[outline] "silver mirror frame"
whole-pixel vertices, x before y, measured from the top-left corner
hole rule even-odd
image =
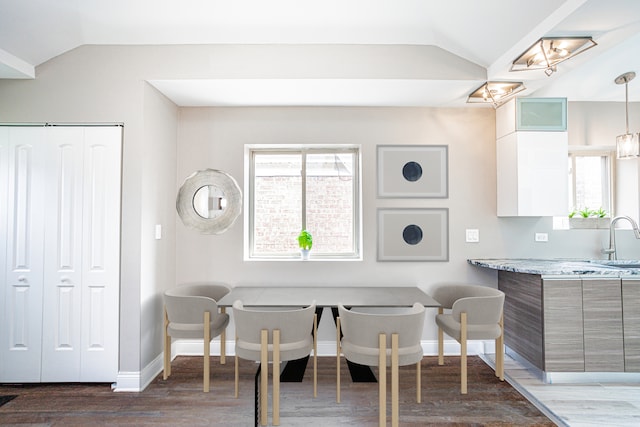
[[[196,172],[186,178],[178,193],[176,201],[176,209],[181,219],[185,226],[195,229],[205,234],[221,234],[231,227],[242,211],[242,195],[241,190],[234,178],[222,171],[211,169],[205,169]],[[193,201],[196,192],[203,186],[212,186],[218,188],[223,192],[226,199],[226,206],[222,214],[214,218],[205,218],[201,216],[196,212]]]

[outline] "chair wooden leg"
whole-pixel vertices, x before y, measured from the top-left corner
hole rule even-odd
[[[168,333],[168,328],[169,322],[167,312],[165,306],[164,313],[164,358],[163,375],[163,379],[166,380],[171,374],[171,338]]]
[[[317,397],[317,314],[314,314],[313,337],[313,350],[314,354],[313,359],[313,398]]]
[[[386,334],[382,333],[379,336],[379,376],[378,380],[379,386],[379,426],[381,427],[386,426]]]
[[[261,368],[260,401],[260,425],[267,425],[268,419],[268,412],[267,414],[268,406],[268,332],[266,329],[261,331]]]
[[[280,366],[280,331],[276,329],[272,331],[273,339],[273,356],[272,379],[273,386],[272,399],[272,411],[273,425],[275,426],[280,425],[279,409],[280,407]]]
[[[391,337],[391,409],[391,423],[392,427],[398,427],[399,423],[399,389],[398,344],[398,333],[393,333]]]
[[[467,313],[461,313],[461,333],[460,337],[461,351],[461,394],[467,394]]]
[[[444,360],[443,356],[444,352],[444,345],[443,340],[444,342],[444,336],[443,331],[439,326],[438,328],[438,365],[444,365]],[[443,308],[439,306],[438,310],[438,314],[443,314]]]
[[[210,314],[207,310],[204,313],[204,348],[203,361],[204,365],[203,370],[203,392],[209,392],[210,388],[210,342],[211,338],[210,333]]]
[[[496,376],[502,381],[504,381],[504,330],[503,317],[502,315],[499,322],[500,328],[500,336],[496,340]]]
[[[340,381],[340,364],[341,346],[341,342],[340,331],[341,333],[340,324],[340,319],[338,316],[336,319],[336,355],[337,353],[336,360],[336,402],[339,403],[341,399],[340,394],[340,390],[341,386]]]
[[[417,403],[421,403],[421,361],[418,361],[416,365],[416,397]]]
[[[239,393],[239,371],[238,373],[239,363],[238,356],[236,353],[235,358],[235,390],[234,397],[238,399]],[[237,343],[237,338],[236,341]]]
[[[220,364],[226,364],[226,329],[227,328],[223,329],[220,335]],[[226,311],[226,307],[221,307],[221,314],[225,315]]]

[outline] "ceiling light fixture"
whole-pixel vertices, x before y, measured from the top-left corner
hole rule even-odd
[[[486,82],[468,96],[467,103],[492,103],[494,107],[497,107],[511,98],[511,97],[525,89],[525,87],[522,82]]]
[[[625,101],[626,133],[616,137],[617,155],[617,159],[632,158],[640,156],[640,133],[629,133],[628,104],[628,82],[634,79],[636,75],[635,72],[628,72],[619,76],[614,80],[616,84],[625,84]]]
[[[557,69],[558,64],[583,52],[598,44],[589,37],[553,37],[545,38],[543,37],[537,41],[521,55],[513,61],[510,71],[543,70],[547,76],[551,76]]]

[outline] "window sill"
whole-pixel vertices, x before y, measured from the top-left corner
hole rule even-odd
[[[569,218],[569,223],[570,229],[608,229],[610,226],[610,217],[600,218],[585,218],[579,217],[577,218]]]
[[[302,259],[302,256],[292,257],[281,257],[259,256],[255,256],[251,257],[245,257],[244,261],[254,262],[252,261],[263,262],[261,261],[273,262],[331,262],[344,262],[363,261],[362,257],[329,257],[317,256],[315,257],[311,256],[307,259]]]

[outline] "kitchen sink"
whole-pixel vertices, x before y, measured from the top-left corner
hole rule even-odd
[[[611,261],[591,261],[592,263],[597,264],[608,267],[624,269],[640,269],[640,261],[621,261],[613,260]]]

